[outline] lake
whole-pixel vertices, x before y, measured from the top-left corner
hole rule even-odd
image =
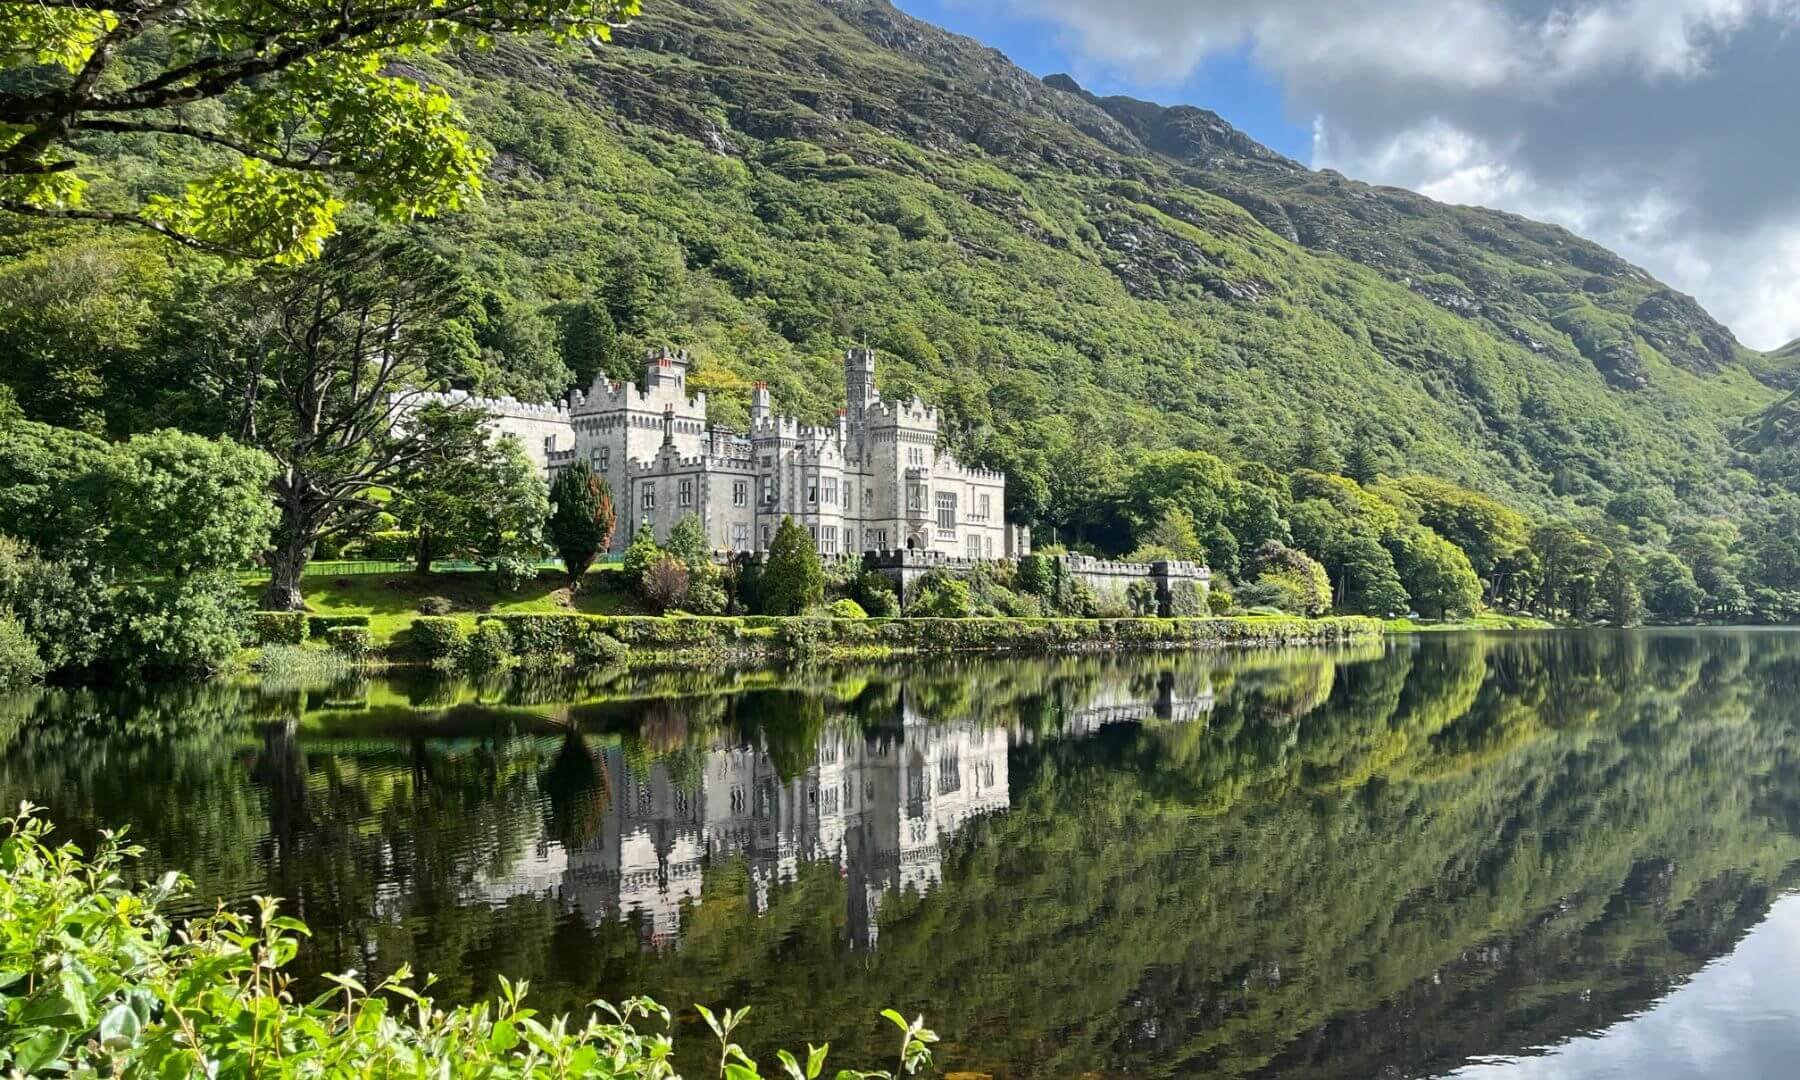
[[[272,892],[315,931],[295,967],[309,988],[323,971],[430,970],[445,1002],[484,997],[500,974],[530,979],[532,1002],[551,1011],[642,993],[682,1010],[677,1036],[694,1077],[710,1048],[690,1004],[754,1006],[742,1040],[760,1053],[830,1039],[835,1066],[885,1063],[890,1047],[882,1007],[922,1013],[940,1034],[939,1069],[1005,1077],[1588,1077],[1793,1076],[1800,1038],[1800,632],[1652,631],[1404,637],[1358,650],[1020,658],[557,678],[521,674],[479,683],[422,675],[317,686],[238,682],[134,694],[46,691],[0,700],[0,798],[36,800],[77,840],[117,823],[148,849],[144,869],[187,869],[200,907]]]

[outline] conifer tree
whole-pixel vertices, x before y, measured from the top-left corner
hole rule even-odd
[[[759,583],[759,599],[765,613],[772,615],[797,615],[823,600],[825,580],[823,570],[817,550],[805,529],[789,516],[783,519],[772,541]]]
[[[552,515],[548,524],[550,539],[570,574],[572,588],[577,588],[599,552],[610,545],[616,526],[616,514],[608,484],[585,462],[578,462],[559,473],[551,491]]]

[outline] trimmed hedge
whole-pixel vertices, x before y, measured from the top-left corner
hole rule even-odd
[[[412,652],[420,659],[432,663],[454,661],[461,657],[467,646],[467,635],[458,619],[445,616],[423,616],[413,620],[409,633]]]
[[[279,644],[300,645],[307,637],[307,615],[302,612],[277,612],[259,611],[252,613],[250,625],[252,642],[259,647]]]
[[[327,628],[324,633],[325,639],[334,652],[359,662],[368,658],[372,648],[372,633],[366,625],[342,625]]]
[[[313,615],[306,618],[307,635],[314,639],[327,639],[330,630],[339,627],[368,627],[371,623],[368,615],[345,615],[325,616]]]
[[[712,617],[593,616],[572,614],[512,614],[483,616],[482,625],[497,624],[505,630],[508,652],[527,664],[594,666],[621,661],[629,650],[677,652],[737,651],[802,656],[835,650],[886,649],[899,652],[1060,651],[1094,648],[1159,648],[1240,645],[1330,644],[1381,637],[1382,623],[1370,618],[1175,618],[1064,619],[1060,618],[876,619],[783,618],[766,616]],[[452,659],[463,655],[462,632],[453,618],[421,618],[414,621],[413,638],[427,659]],[[499,643],[498,627],[487,644],[490,654]]]

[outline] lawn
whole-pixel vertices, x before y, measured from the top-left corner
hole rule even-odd
[[[482,571],[440,571],[424,576],[408,572],[335,576],[310,574],[303,579],[303,593],[308,612],[321,615],[369,615],[372,635],[377,645],[388,642],[420,615],[419,603],[429,597],[441,597],[452,604],[452,614],[473,616],[484,613],[577,612],[589,614],[642,614],[631,595],[615,586],[616,566],[599,566],[586,575],[582,591],[571,596],[566,575],[558,570],[542,570],[536,580],[518,591],[504,592],[498,587],[494,573]],[[240,581],[253,601],[267,584],[267,574],[246,574]]]

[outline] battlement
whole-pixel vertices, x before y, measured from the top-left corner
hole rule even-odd
[[[392,400],[398,402],[404,399],[408,408],[419,408],[430,404],[474,408],[506,418],[568,422],[571,414],[566,406],[560,403],[536,403],[524,402],[509,396],[495,398],[475,396],[464,390],[406,395],[392,395]]]

